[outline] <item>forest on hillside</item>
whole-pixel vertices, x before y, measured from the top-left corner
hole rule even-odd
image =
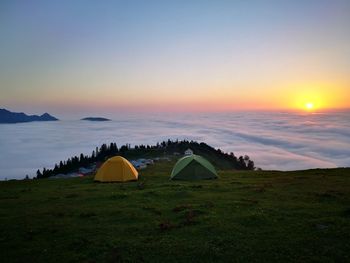
[[[113,156],[118,155],[122,156],[128,159],[147,158],[151,158],[167,156],[182,155],[186,149],[191,149],[196,154],[201,155],[207,159],[219,170],[254,170],[255,168],[254,163],[248,155],[236,157],[233,152],[227,153],[212,147],[203,142],[199,143],[195,141],[179,140],[174,141],[170,140],[160,142],[155,145],[136,145],[132,148],[130,144],[125,144],[118,148],[117,143],[103,144],[92,151],[91,155],[85,155],[81,153],[79,156],[74,156],[64,161],[55,164],[53,169],[48,169],[44,168],[37,171],[37,179],[44,178],[53,176],[57,174],[63,174],[75,172],[82,167],[88,167],[99,162],[103,162],[107,159]]]

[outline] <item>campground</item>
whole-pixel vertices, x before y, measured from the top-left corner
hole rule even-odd
[[[80,178],[27,180],[0,182],[0,257],[2,262],[350,262],[350,169],[320,169],[290,172],[270,171],[218,171],[219,179],[194,181],[169,181],[170,175],[175,161],[161,161],[141,171],[138,181],[122,183],[95,183],[92,176]]]

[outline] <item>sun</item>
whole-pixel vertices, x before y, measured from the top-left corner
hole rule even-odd
[[[314,103],[310,102],[307,102],[305,105],[306,109],[308,110],[312,110],[314,107]]]

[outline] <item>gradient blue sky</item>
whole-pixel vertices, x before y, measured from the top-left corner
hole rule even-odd
[[[103,113],[124,110],[180,110],[285,109],[302,107],[304,103],[311,101],[321,108],[350,108],[350,1],[321,0],[287,1],[41,1],[2,1],[0,3],[0,106],[14,110],[38,113],[45,111],[63,115]]]

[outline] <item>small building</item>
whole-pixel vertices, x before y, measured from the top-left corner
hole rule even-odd
[[[78,171],[80,172],[78,173],[84,174],[84,175],[92,173],[94,169],[92,168],[90,168],[80,167]]]
[[[185,156],[188,156],[193,155],[193,151],[191,149],[187,149],[184,153]]]
[[[147,164],[153,164],[153,159],[152,162],[149,162],[149,160],[143,159],[139,159],[137,160],[131,160],[132,165],[137,169],[143,169],[147,168]]]
[[[132,165],[136,168],[139,168],[142,163],[137,160],[132,160],[130,161]]]
[[[147,167],[147,165],[143,163],[141,163],[138,167],[138,169],[146,169]]]
[[[146,159],[143,163],[147,165],[151,165],[155,163],[154,162],[152,159]]]

